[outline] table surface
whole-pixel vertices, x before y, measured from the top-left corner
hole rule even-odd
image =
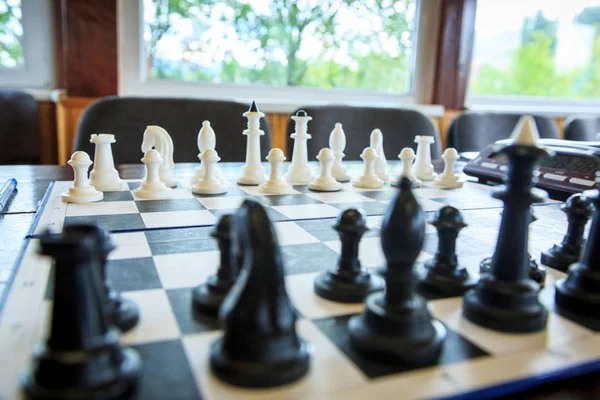
[[[71,167],[67,166],[0,166],[0,183],[12,178],[16,178],[18,182],[18,192],[11,200],[0,215],[0,296],[4,290],[8,290],[7,283],[26,235],[49,185],[53,181],[70,180],[74,177]],[[547,384],[520,394],[503,397],[505,399],[543,399],[547,400],[562,399],[567,400],[600,399],[600,372],[566,380]],[[144,174],[144,168],[142,164],[117,166],[122,179],[141,179]],[[191,177],[197,164],[176,164],[174,176],[179,179]],[[231,168],[239,163],[224,163]]]

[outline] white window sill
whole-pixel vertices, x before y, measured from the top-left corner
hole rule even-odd
[[[564,118],[574,114],[600,114],[600,101],[595,100],[587,101],[568,101],[552,99],[541,99],[522,97],[480,96],[467,99],[466,109],[474,111],[504,113],[533,114],[547,116],[553,118]]]
[[[25,88],[10,88],[15,90],[19,90],[28,94],[32,96],[36,101],[41,102],[52,102],[57,103],[59,99],[62,94],[67,92],[63,89],[47,89]]]

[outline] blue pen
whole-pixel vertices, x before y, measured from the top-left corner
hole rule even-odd
[[[12,197],[17,191],[17,180],[13,178],[8,180],[7,180],[0,191],[0,212],[3,212],[5,207]]]

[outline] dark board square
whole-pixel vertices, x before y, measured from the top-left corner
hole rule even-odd
[[[384,215],[389,207],[389,205],[378,201],[376,202],[368,202],[346,203],[335,203],[330,205],[341,210],[345,210],[351,208],[358,208],[365,215]]]
[[[136,181],[138,182],[129,182],[127,183],[130,189],[130,190],[134,190],[140,187],[141,185],[141,181]]]
[[[204,210],[205,208],[200,202],[194,199],[170,199],[168,200],[153,200],[135,201],[136,205],[140,213],[160,212],[177,211]]]
[[[271,222],[284,221],[290,220],[282,214],[275,210],[271,208],[267,207],[266,210],[268,216]],[[223,215],[229,214],[233,215],[239,210],[234,208],[232,209],[213,209],[209,211],[218,219]]]
[[[310,193],[311,191],[308,185],[292,185],[293,189],[294,189],[302,193]]]
[[[278,195],[258,196],[258,199],[262,202],[270,206],[287,206],[294,205],[317,204],[323,204],[322,202],[311,197],[307,196],[303,194],[294,194],[290,195]]]
[[[145,225],[140,215],[138,214],[120,214],[116,215],[108,215],[86,216],[65,217],[64,225],[85,224],[97,224],[102,228],[109,231],[123,231],[144,229]]]
[[[285,271],[286,275],[317,272],[324,271],[337,265],[339,255],[334,251],[322,243],[311,243],[309,244],[291,245],[282,247]]]
[[[194,315],[191,304],[191,298],[193,288],[167,289],[167,295],[171,304],[172,309],[179,326],[180,330],[184,335],[220,329],[219,328],[218,319],[198,315]]]
[[[145,232],[146,238],[153,255],[158,255],[195,252],[217,250],[217,245],[215,239],[210,235],[213,231],[213,227],[201,227],[197,228],[175,229],[156,230]]]
[[[139,258],[116,260],[109,260],[107,267],[107,274],[110,285],[116,292],[143,290],[161,288],[162,286],[152,258],[146,257],[144,258]]]
[[[103,195],[103,201],[106,202],[131,201],[133,200],[133,196],[131,192],[132,191],[120,191],[118,192],[104,192]]]
[[[322,242],[340,240],[340,237],[338,233],[333,227],[336,222],[336,218],[328,218],[326,219],[304,220],[295,221],[294,222]],[[380,233],[379,229],[370,226],[370,229],[363,234],[363,238],[370,237],[377,237]]]
[[[153,400],[154,399],[193,399],[197,400],[202,398],[199,392],[183,346],[180,339],[157,342],[132,346],[140,355],[142,359],[142,374],[136,398]]]
[[[341,316],[321,319],[313,321],[328,337],[364,374],[370,378],[376,378],[388,375],[410,371],[420,368],[431,367],[435,365],[444,365],[489,355],[487,353],[451,330],[447,328],[448,335],[444,343],[440,357],[437,361],[429,365],[422,365],[418,367],[404,364],[390,364],[376,361],[369,358],[355,350],[351,343],[347,325],[349,320],[352,315]]]
[[[387,202],[391,201],[394,197],[397,191],[395,190],[384,190],[382,191],[360,191],[358,192],[359,194],[370,198],[378,201]]]
[[[213,195],[200,194],[192,193],[194,197],[201,198],[211,197],[222,196],[242,196],[249,197],[248,193],[237,186],[228,186],[227,189],[227,193],[225,194]]]

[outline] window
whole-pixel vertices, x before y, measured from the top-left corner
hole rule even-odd
[[[292,104],[324,104],[333,102],[392,106],[414,104],[413,94],[422,90],[415,82],[433,81],[432,60],[422,61],[422,57],[436,57],[430,52],[416,53],[417,40],[430,40],[431,32],[421,33],[421,25],[437,33],[438,27],[431,23],[423,24],[419,21],[430,7],[437,10],[438,0],[147,0],[131,1],[121,0],[119,4],[119,93],[123,95],[219,98],[247,101],[255,99],[272,105],[270,112],[287,112],[293,109]]]
[[[600,100],[600,7],[597,0],[580,0],[558,1],[539,0],[517,1],[478,0],[475,33],[475,40],[469,87],[469,97],[481,99],[485,96],[518,96],[587,102]]]
[[[51,88],[53,84],[52,39],[50,24],[50,18],[49,1],[0,0],[0,86],[7,87],[34,88]]]

